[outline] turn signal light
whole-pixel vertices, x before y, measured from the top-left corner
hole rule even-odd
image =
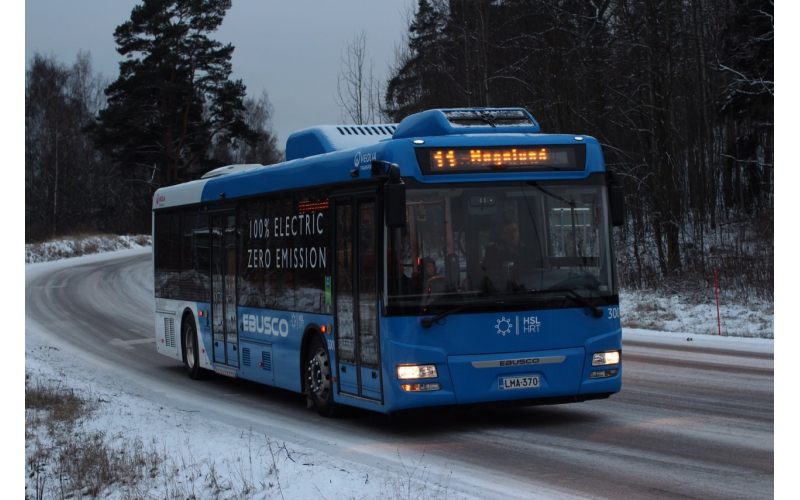
[[[441,390],[441,385],[438,383],[427,383],[423,384],[401,384],[402,389],[408,392],[415,392],[436,391]]]

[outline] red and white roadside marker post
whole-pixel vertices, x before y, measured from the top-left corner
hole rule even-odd
[[[717,312],[718,326],[718,335],[722,336],[721,335],[721,325],[719,307],[719,289],[717,272],[717,268],[714,268],[715,287],[716,303]]]

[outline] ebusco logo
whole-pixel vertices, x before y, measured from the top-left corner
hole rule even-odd
[[[246,332],[262,333],[266,335],[271,335],[287,337],[289,332],[289,325],[287,320],[280,318],[271,318],[267,316],[258,316],[250,314],[246,314],[242,316],[242,329]]]

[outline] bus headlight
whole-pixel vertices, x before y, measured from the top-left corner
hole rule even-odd
[[[435,378],[439,376],[435,365],[399,365],[397,368],[398,379],[402,380],[413,379]]]
[[[592,362],[592,366],[599,366],[619,364],[620,360],[620,351],[608,351],[610,352],[594,353],[593,355]]]

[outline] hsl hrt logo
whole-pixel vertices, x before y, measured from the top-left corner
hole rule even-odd
[[[523,333],[538,333],[540,330],[541,324],[539,321],[537,316],[531,316],[527,317],[523,317]]]
[[[520,325],[520,318],[519,316],[509,319],[504,316],[497,320],[495,327],[498,334],[505,336],[513,331],[517,336],[521,333],[540,333],[541,324],[537,316],[527,316],[522,318],[522,325]]]

